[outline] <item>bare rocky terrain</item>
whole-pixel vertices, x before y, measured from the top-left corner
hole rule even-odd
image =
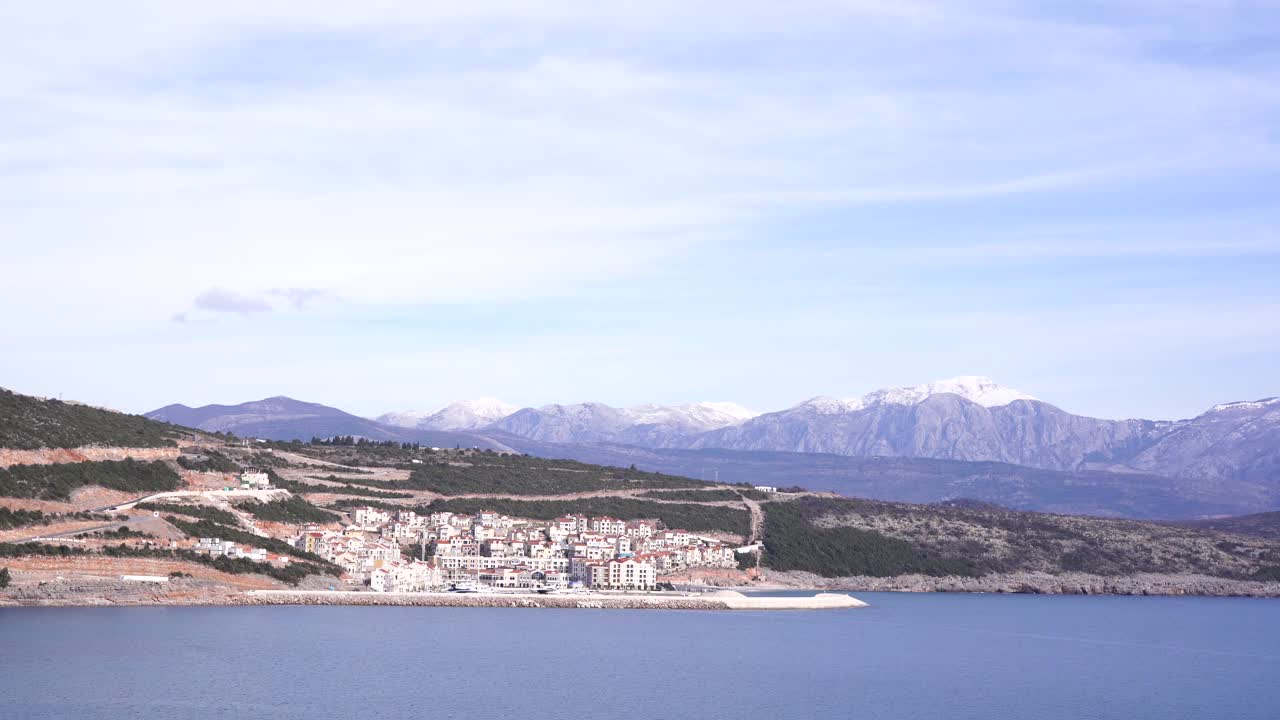
[[[857,576],[827,577],[801,571],[775,572],[766,574],[766,582],[787,587],[810,589],[835,589],[855,591],[1003,593],[1079,595],[1097,595],[1228,596],[1280,598],[1280,582],[1246,581],[1192,574],[1160,574],[1146,573],[1129,576],[1103,576],[1084,573],[1055,574],[1032,572],[1000,573],[975,578],[954,576],[935,577],[917,574],[888,577]]]

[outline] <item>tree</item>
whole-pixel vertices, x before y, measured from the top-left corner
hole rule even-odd
[[[6,566],[5,568],[0,569],[0,589],[8,587],[11,581],[11,575],[9,570]]]

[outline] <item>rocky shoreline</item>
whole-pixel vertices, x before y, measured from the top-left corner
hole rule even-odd
[[[1080,573],[1067,573],[1056,575],[1045,573],[1016,573],[989,575],[980,577],[906,575],[882,578],[866,576],[828,578],[804,572],[775,572],[768,575],[769,582],[797,589],[840,590],[859,592],[922,592],[1080,595],[1237,597],[1280,598],[1280,582],[1266,582],[1228,579],[1203,575],[1178,575],[1144,574],[1129,576],[1103,576]]]

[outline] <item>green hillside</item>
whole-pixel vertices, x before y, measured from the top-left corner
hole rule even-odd
[[[179,432],[177,428],[138,416],[119,413],[88,406],[26,396],[0,388],[0,448],[31,450],[43,448],[70,448],[86,446],[157,447],[174,445]]]
[[[0,496],[56,500],[67,500],[75,489],[84,486],[95,485],[117,490],[137,493],[171,491],[179,488],[181,480],[177,473],[162,461],[144,462],[128,459],[121,461],[108,461],[42,465],[17,465],[7,468],[0,468]]]
[[[765,504],[764,565],[777,570],[802,570],[829,577],[860,575],[883,577],[906,574],[979,576],[1013,572],[1079,572],[1112,577],[1145,573],[1168,574],[1199,574],[1232,579],[1271,579],[1280,575],[1280,543],[1271,540],[1148,522],[1014,511],[989,505],[915,505],[862,500],[811,497]]]

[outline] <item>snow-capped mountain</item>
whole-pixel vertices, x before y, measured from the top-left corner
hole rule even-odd
[[[678,446],[687,436],[734,425],[759,415],[739,405],[727,402],[708,402],[677,405],[646,404],[625,408],[616,408],[599,403],[590,402],[570,405],[552,405],[523,409],[494,423],[490,428],[538,441],[564,443],[613,442],[658,447]]]
[[[619,408],[592,402],[521,409],[496,400],[463,401],[427,412],[387,413],[376,422],[321,405],[278,397],[235,406],[170,406],[148,413],[148,417],[201,428],[275,439],[303,439],[343,434],[445,446],[475,446],[594,461],[654,463],[664,458],[668,465],[649,465],[665,471],[697,472],[709,453],[743,472],[765,472],[768,484],[804,484],[826,475],[848,458],[868,459],[859,468],[867,493],[887,482],[905,493],[899,499],[934,497],[940,477],[960,472],[960,488],[984,486],[995,477],[1015,478],[990,500],[1015,504],[1033,499],[1052,509],[1079,507],[1053,504],[1062,497],[1094,497],[1101,507],[1125,507],[1127,493],[1145,488],[1192,502],[1213,501],[1203,508],[1280,508],[1280,397],[1220,404],[1193,418],[1178,421],[1106,420],[1075,415],[986,378],[968,376],[919,385],[879,390],[855,397],[816,397],[780,411],[758,414],[731,403],[650,404]],[[1036,494],[1045,470],[1071,472],[1070,486]],[[890,457],[914,462],[896,482],[878,463]],[[1185,511],[1166,504],[1160,512]],[[930,461],[958,461],[955,467]]]
[[[621,409],[622,414],[638,425],[659,425],[684,428],[694,431],[702,431],[724,427],[748,420],[760,414],[735,403],[729,402],[703,402],[678,405],[669,405],[645,404]]]
[[[973,461],[994,461],[1057,469],[1071,469],[1083,463],[1088,455],[1122,445],[1144,443],[1156,424],[1146,421],[1108,421],[1072,415],[1029,395],[980,376],[963,376],[920,385],[881,389],[856,398],[816,397],[783,411],[765,414],[740,424],[690,437],[684,447],[824,453],[864,457],[910,457]]]
[[[1280,398],[1224,403],[1195,418],[1180,421],[1106,420],[1075,415],[984,376],[963,376],[917,385],[881,389],[856,397],[817,396],[781,411],[759,414],[732,403],[708,402],[673,405],[647,404],[621,408],[593,402],[520,409],[497,400],[461,401],[427,413],[388,413],[378,422],[417,430],[466,431],[510,444],[514,437],[545,444],[579,445],[602,443],[658,449],[761,451],[1005,463],[1052,470],[1096,469],[1218,481],[1280,477]]]
[[[390,412],[376,418],[379,423],[408,428],[430,430],[475,430],[489,425],[519,410],[518,406],[490,398],[452,402],[441,408],[429,411]]]
[[[1220,404],[1192,419],[1161,423],[1160,435],[1145,445],[1117,448],[1106,458],[1113,466],[1196,480],[1204,487],[1212,482],[1234,479],[1269,482],[1280,486],[1280,398],[1273,398]]]
[[[919,385],[876,390],[860,397],[846,398],[819,396],[806,401],[795,407],[806,407],[813,412],[821,414],[832,414],[853,412],[880,405],[916,405],[935,395],[946,394],[956,395],[970,402],[989,408],[1007,405],[1017,400],[1039,400],[1018,390],[1002,386],[985,376],[960,376],[953,378]]]
[[[915,405],[934,395],[945,394],[953,394],[987,408],[1005,406],[1017,400],[1039,400],[1034,397],[1018,390],[997,384],[990,378],[983,376],[960,376],[954,378],[913,386],[877,390],[864,396],[856,401],[858,409],[880,404]]]

